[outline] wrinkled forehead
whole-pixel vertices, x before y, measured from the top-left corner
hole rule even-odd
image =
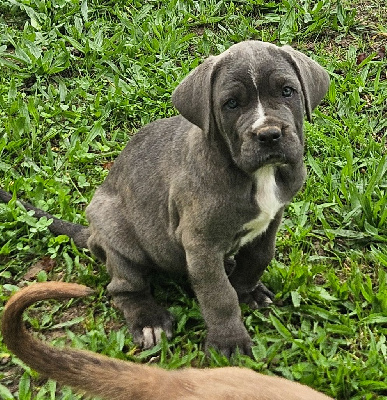
[[[274,52],[278,52],[280,49],[279,47],[273,44],[265,42],[257,41],[245,41],[233,45],[227,50],[222,54],[227,55],[227,54],[231,55],[235,55],[239,56],[244,55],[250,55],[254,57],[260,55],[270,54]]]
[[[243,42],[233,46],[219,56],[219,67],[218,78],[222,81],[236,80],[244,82],[247,84],[259,85],[260,81],[269,79],[273,75],[281,76],[285,79],[290,79],[298,81],[294,68],[285,52],[273,44],[255,41]]]

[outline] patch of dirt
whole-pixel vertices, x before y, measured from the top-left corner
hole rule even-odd
[[[387,43],[387,32],[382,32],[382,27],[386,28],[387,3],[379,0],[359,0],[356,4],[356,8],[357,10],[355,19],[362,28],[361,37],[368,48],[364,48],[364,52],[379,52],[380,49],[385,47]],[[352,35],[347,35],[346,40],[351,42]]]
[[[0,359],[0,384],[4,385],[13,394],[17,393],[20,378],[23,373],[23,369],[15,364],[11,363],[11,356],[7,355],[3,355]]]
[[[378,58],[382,55],[385,57],[385,48],[387,44],[387,32],[382,31],[382,27],[386,28],[387,3],[376,0],[358,0],[355,5],[351,1],[344,2],[343,7],[351,12],[351,6],[356,8],[356,13],[354,19],[354,25],[350,30],[348,34],[331,30],[322,35],[322,40],[318,40],[305,44],[306,48],[313,50],[317,45],[323,41],[325,45],[325,49],[331,54],[336,54],[339,58],[345,55],[349,47],[353,47],[358,50],[359,54],[363,53],[368,55],[372,53],[378,53]]]

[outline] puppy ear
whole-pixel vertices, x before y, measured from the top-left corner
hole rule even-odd
[[[218,58],[216,55],[208,58],[200,65],[190,72],[177,87],[172,94],[172,102],[181,115],[204,131],[208,131],[212,117],[212,84],[216,62]]]
[[[302,87],[305,103],[305,109],[308,120],[311,121],[312,110],[320,103],[328,90],[330,82],[329,76],[325,69],[323,68],[316,62],[302,53],[289,46],[280,47],[286,54],[290,56],[291,60],[290,60],[297,74]]]

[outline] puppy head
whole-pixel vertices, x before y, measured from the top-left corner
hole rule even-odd
[[[278,47],[272,44],[256,41],[248,41],[237,44],[218,56],[211,57],[190,73],[176,89],[172,97],[173,103],[183,116],[204,131],[221,135],[229,147],[232,158],[238,167],[249,173],[254,172],[261,166],[269,163],[276,164],[287,164],[298,163],[303,153],[303,116],[305,112],[310,120],[312,110],[317,106],[327,91],[329,84],[328,75],[324,69],[311,59],[288,46]]]

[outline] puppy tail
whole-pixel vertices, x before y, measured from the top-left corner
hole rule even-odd
[[[55,217],[49,213],[42,210],[34,206],[27,202],[21,201],[21,203],[28,211],[32,209],[35,213],[34,216],[38,218],[45,217],[54,220],[48,228],[54,235],[61,235],[63,234],[68,236],[74,240],[74,242],[78,248],[87,248],[87,241],[90,235],[89,230],[86,226],[65,221]],[[0,188],[0,201],[6,203],[10,202],[12,199],[12,195]]]
[[[86,394],[112,400],[129,399],[145,400],[151,398],[151,393],[157,393],[167,380],[165,376],[168,372],[161,369],[122,361],[99,355],[92,352],[67,348],[63,349],[58,349],[35,339],[28,333],[23,323],[23,313],[26,308],[39,300],[77,298],[89,295],[94,291],[88,287],[72,283],[54,282],[46,282],[33,284],[21,290],[11,297],[4,310],[1,328],[4,342],[10,351],[31,367],[42,374],[57,381],[62,384],[70,386]]]

